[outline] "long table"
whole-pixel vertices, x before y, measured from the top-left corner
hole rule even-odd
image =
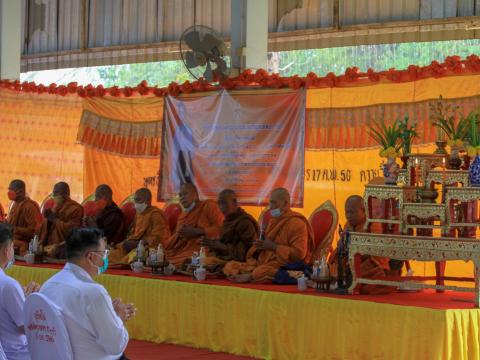
[[[473,309],[473,294],[450,292],[439,294],[428,292],[413,294],[395,294],[383,296],[339,296],[317,293],[311,289],[304,293],[299,293],[295,286],[261,285],[251,284],[236,286],[225,280],[213,279],[200,284],[187,277],[175,276],[155,279],[151,274],[137,275],[130,271],[112,270],[96,279],[104,285],[111,295],[136,304],[138,311],[137,316],[127,324],[131,338],[162,343],[170,343],[268,359],[480,359],[480,310]],[[20,265],[12,268],[9,273],[24,284],[33,280],[42,283],[56,272],[61,267],[31,266]]]
[[[473,261],[474,265],[474,276],[475,288],[441,285],[437,284],[433,285],[426,283],[411,283],[409,286],[419,288],[432,288],[440,290],[450,289],[449,290],[475,292],[475,305],[478,309],[480,302],[480,282],[479,278],[480,264],[480,241],[475,239],[451,238],[444,237],[440,238],[416,236],[383,234],[363,233],[355,233],[350,233],[349,258],[353,281],[349,291],[353,293],[358,284],[372,284],[381,285],[398,286],[402,284],[401,282],[381,279],[372,279],[362,278],[359,270],[358,255],[368,255],[384,257],[400,260],[437,261],[458,260]]]

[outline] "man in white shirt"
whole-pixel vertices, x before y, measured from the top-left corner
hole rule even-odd
[[[30,360],[26,337],[24,331],[24,317],[23,312],[24,308],[25,296],[38,289],[38,284],[32,283],[24,290],[17,281],[5,274],[4,270],[13,265],[14,259],[14,246],[12,229],[10,225],[1,222],[0,227],[0,342],[8,360]]]
[[[107,270],[108,264],[108,252],[105,248],[106,243],[100,230],[89,228],[81,228],[72,231],[66,241],[67,263],[63,269],[47,281],[42,287],[40,292],[61,308],[69,335],[75,360],[111,360],[124,359],[123,353],[128,343],[129,338],[124,323],[134,314],[135,310],[132,304],[125,304],[118,300],[112,301],[105,288],[91,278]]]

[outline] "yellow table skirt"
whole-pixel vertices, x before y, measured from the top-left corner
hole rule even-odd
[[[97,280],[105,286],[113,298],[118,296],[127,302],[134,302],[138,309],[137,316],[127,325],[131,338],[161,343],[171,343],[267,359],[390,359],[480,359],[479,333],[480,310],[439,310],[352,300],[255,290],[235,287],[210,285],[113,275],[101,275]],[[51,269],[14,266],[8,273],[24,284],[33,280],[42,283],[57,271]]]

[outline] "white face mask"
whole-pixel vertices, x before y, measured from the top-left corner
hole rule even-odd
[[[135,208],[137,213],[139,213],[139,214],[144,212],[147,207],[147,204],[145,203],[136,203],[135,201],[134,206]]]
[[[185,208],[184,209],[185,212],[190,212],[195,207],[196,203],[194,202],[192,202],[192,203],[189,207]]]

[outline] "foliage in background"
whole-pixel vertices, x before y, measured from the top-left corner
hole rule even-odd
[[[432,125],[440,129],[445,134],[448,139],[448,145],[460,147],[463,146],[465,138],[467,134],[468,124],[467,118],[463,117],[463,115],[458,115],[459,106],[452,106],[451,104],[445,105],[441,95],[438,100],[429,104],[430,108],[430,113]]]
[[[404,118],[399,120],[400,139],[402,144],[402,156],[406,156],[411,153],[411,147],[413,139],[418,136],[416,129],[416,123],[409,125],[409,116],[407,113]]]
[[[400,124],[399,120],[395,120],[393,124],[390,126],[385,125],[385,123],[381,121],[371,125],[369,134],[382,148],[380,151],[380,156],[382,157],[393,158],[397,157],[399,151],[402,146]]]
[[[279,73],[282,77],[296,75],[304,76],[313,71],[320,76],[325,76],[329,71],[338,74],[344,73],[348,67],[357,66],[361,72],[371,68],[378,71],[387,70],[391,68],[404,69],[412,64],[419,65],[428,65],[433,60],[443,61],[446,56],[453,55],[458,55],[463,58],[471,54],[480,54],[480,39],[471,40],[447,41],[424,43],[409,43],[353,46],[337,48],[302,50],[272,53],[269,60],[268,71]],[[114,85],[123,86],[135,86],[145,79],[151,85],[167,86],[172,80],[182,84],[185,80],[193,80],[181,61],[164,61],[160,62],[93,67],[87,68],[50,70],[25,73],[21,75],[21,81],[34,81],[38,83],[50,83],[54,82],[61,86],[75,81],[81,84],[103,85],[109,87]]]
[[[467,154],[472,157],[480,155],[480,140],[479,121],[480,115],[478,111],[479,110],[470,112],[466,118],[467,125],[466,138],[469,144],[467,147]]]

